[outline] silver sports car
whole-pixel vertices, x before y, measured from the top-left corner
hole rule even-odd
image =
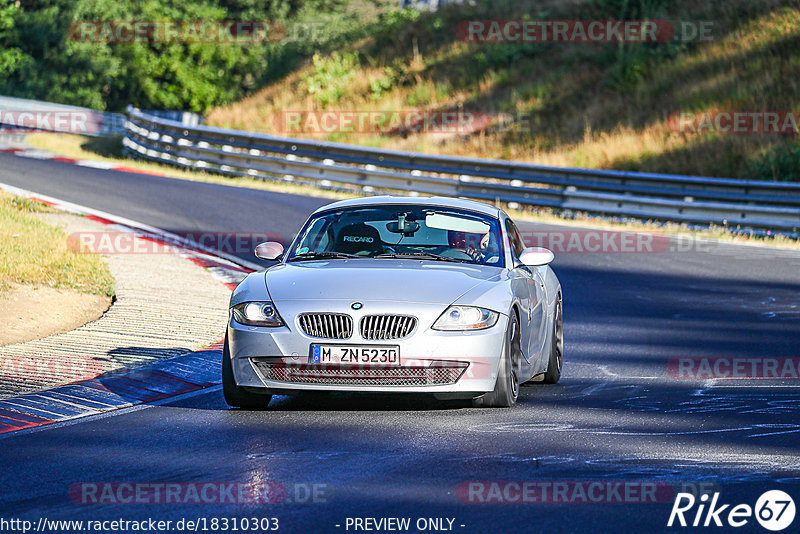
[[[549,265],[554,255],[545,248],[526,248],[516,226],[503,210],[477,202],[447,198],[386,197],[356,199],[333,203],[314,212],[286,251],[278,242],[261,243],[256,249],[256,257],[279,262],[266,270],[252,273],[233,291],[223,356],[222,378],[225,400],[232,406],[247,408],[266,407],[273,394],[289,394],[304,391],[341,391],[381,393],[429,393],[440,399],[472,399],[476,406],[511,407],[517,400],[520,384],[527,381],[557,382],[561,375],[563,343],[561,285]]]

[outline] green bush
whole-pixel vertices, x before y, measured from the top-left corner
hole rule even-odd
[[[320,54],[315,54],[312,59],[314,67],[313,72],[303,78],[309,93],[324,106],[330,104],[338,102],[344,94],[348,82],[359,65],[358,55],[353,52],[347,52],[343,54],[334,51],[329,57],[325,57]]]
[[[776,146],[760,156],[751,163],[751,178],[768,180],[794,182],[800,181],[800,143],[794,142]]]

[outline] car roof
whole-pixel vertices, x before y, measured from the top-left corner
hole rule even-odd
[[[441,207],[461,209],[477,212],[497,218],[500,218],[503,212],[499,208],[480,202],[464,199],[448,197],[413,197],[384,195],[351,199],[340,201],[330,204],[324,206],[315,211],[315,213],[332,209],[387,205],[411,205]]]

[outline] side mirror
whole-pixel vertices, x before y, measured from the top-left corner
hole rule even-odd
[[[537,247],[529,247],[524,249],[519,259],[522,264],[533,267],[538,266],[542,266],[550,264],[554,260],[554,256],[553,252],[545,248]]]
[[[265,260],[276,260],[283,254],[284,248],[282,244],[277,242],[265,242],[256,246],[254,253],[256,257]]]

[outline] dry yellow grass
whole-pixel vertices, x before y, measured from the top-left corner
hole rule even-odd
[[[5,193],[0,192],[0,249],[4,252],[0,257],[0,294],[14,284],[41,285],[56,288],[68,288],[87,293],[112,296],[114,292],[114,281],[103,258],[97,255],[77,253],[68,246],[68,237],[61,229],[46,223],[33,214],[38,211],[46,210],[42,204]]]
[[[423,49],[420,55],[406,52],[375,57],[368,42],[352,46],[361,54],[361,67],[334,82],[345,89],[335,102],[322,101],[311,92],[307,80],[327,65],[311,62],[245,100],[211,110],[207,120],[213,125],[284,135],[277,119],[282,111],[348,111],[443,110],[462,109],[531,118],[531,126],[463,135],[411,134],[407,136],[348,133],[293,135],[396,149],[528,161],[548,165],[623,169],[713,176],[752,177],[753,162],[774,147],[793,142],[789,136],[756,134],[735,135],[678,133],[670,129],[669,115],[681,111],[700,113],[721,110],[795,110],[800,89],[800,9],[794,2],[774,0],[734,0],[723,5],[707,0],[675,3],[675,13],[688,20],[715,18],[715,39],[667,53],[638,80],[616,86],[607,59],[610,45],[570,44],[550,47],[545,54],[525,56],[505,66],[486,68],[469,81],[459,81],[465,71],[488,52],[479,45],[452,41],[425,43],[424,33],[419,36]],[[385,90],[375,94],[370,85],[384,77],[387,67],[403,73]],[[583,6],[583,2],[553,4],[551,18]],[[747,16],[739,13],[755,6],[759,9]],[[779,174],[761,177],[783,179]]]

